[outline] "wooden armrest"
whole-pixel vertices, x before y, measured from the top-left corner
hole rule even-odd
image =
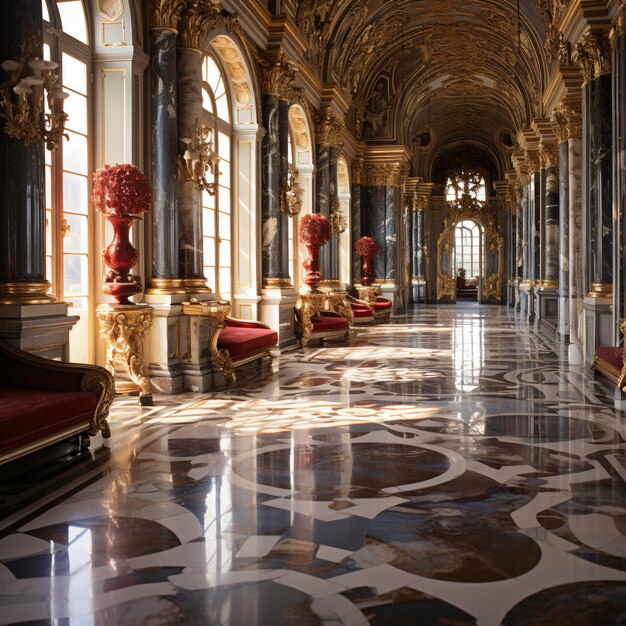
[[[262,322],[255,320],[246,320],[235,318],[230,317],[226,317],[224,320],[226,327],[254,328],[271,329],[268,325]]]

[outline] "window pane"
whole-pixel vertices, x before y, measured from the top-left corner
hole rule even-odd
[[[230,214],[219,211],[219,236],[224,239],[231,239],[231,223]]]
[[[231,179],[230,169],[231,169],[230,163],[224,160],[220,160],[219,165],[219,173],[220,171],[219,179],[219,185],[226,187],[230,187]]]
[[[77,295],[88,295],[88,282],[87,257],[82,255],[64,255],[64,295],[68,296]]]
[[[65,252],[88,253],[88,224],[87,217],[69,214],[65,214],[64,218],[67,222],[69,228],[66,232],[63,242]]]
[[[218,117],[230,123],[230,114],[229,110],[228,101],[226,94],[223,94],[222,96],[216,99],[217,113]]]
[[[73,90],[82,94],[87,94],[87,79],[86,64],[71,56],[63,52],[62,57],[62,63],[63,85]]]
[[[63,165],[65,170],[87,175],[88,171],[87,144],[87,138],[68,130],[69,141],[63,141]]]
[[[219,247],[219,264],[220,268],[230,268],[231,262],[231,249],[230,242],[226,240],[221,240]]]
[[[45,207],[50,210],[52,206],[52,185],[51,181],[52,175],[50,166],[45,166]],[[46,150],[46,153],[50,154],[50,151]]]
[[[219,277],[220,285],[219,283],[220,294],[223,298],[230,299],[231,283],[231,275],[230,268],[220,268],[219,273]]]
[[[59,11],[62,23],[62,30],[66,33],[84,43],[88,43],[86,23],[82,0],[65,0],[56,2]]]
[[[204,236],[213,236],[215,233],[215,211],[212,209],[203,208],[203,232]]]
[[[84,214],[88,214],[88,186],[86,177],[65,172],[63,175],[63,185],[64,211]]]
[[[88,308],[88,298],[66,298],[65,301],[72,304],[72,309],[69,313],[70,315],[76,312],[81,311],[86,311]]]
[[[208,91],[205,89],[202,90],[203,104],[203,109],[211,113],[214,113],[213,104],[210,96]]]
[[[230,205],[231,199],[230,190],[221,186],[218,188],[219,200],[219,206],[220,212],[224,212],[229,213],[230,211]]]
[[[210,195],[206,190],[202,194],[202,201],[203,207],[210,209],[213,209],[215,206],[215,197]]]
[[[214,291],[216,286],[215,273],[215,269],[212,267],[205,266],[204,271],[204,275],[207,281],[208,286]]]
[[[219,136],[219,140],[218,153],[221,159],[223,159],[222,164],[224,160],[230,162],[230,137],[220,131]]]
[[[69,117],[66,123],[66,128],[76,131],[83,134],[87,134],[88,130],[87,125],[87,101],[86,97],[71,91],[69,93],[69,97],[65,100],[63,105],[64,111]]]
[[[50,20],[48,8],[46,0],[42,0],[42,15],[44,20],[50,22]]]
[[[216,259],[215,244],[215,239],[212,237],[205,237],[203,242],[204,248],[203,253],[203,257],[204,263],[208,266],[215,266]]]

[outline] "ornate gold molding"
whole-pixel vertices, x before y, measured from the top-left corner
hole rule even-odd
[[[18,282],[0,283],[0,304],[13,305],[36,304],[49,304],[57,301],[50,292],[50,283],[46,281],[37,281],[35,282]]]
[[[278,48],[267,51],[263,56],[257,56],[257,63],[260,72],[262,92],[265,94],[276,95],[281,99],[291,101],[296,93],[295,76],[297,69],[296,65],[287,57],[282,49]]]
[[[421,212],[428,210],[430,206],[430,196],[423,194],[416,194],[414,199],[413,208],[412,206],[414,212],[423,211]]]
[[[315,113],[314,117],[316,134],[316,144],[325,145],[339,146],[341,143],[342,134],[344,127],[344,122],[334,110],[328,107],[326,107]]]
[[[553,111],[551,121],[559,142],[569,139],[582,138],[582,117],[580,108],[574,108],[570,105],[562,104]]]
[[[588,27],[574,48],[573,59],[579,66],[583,75],[584,84],[595,78],[611,73],[611,46],[608,36],[602,33],[595,33]]]
[[[559,151],[557,143],[542,143],[539,152],[542,169],[547,169],[558,168],[559,162]]]
[[[154,277],[150,279],[150,287],[147,289],[146,293],[150,295],[166,295],[185,294],[186,292],[185,288],[184,288],[182,279],[178,278],[156,278]]]
[[[351,176],[352,184],[360,185],[362,176],[363,168],[363,161],[360,157],[352,161],[350,167],[350,172]]]
[[[179,24],[181,16],[185,8],[186,4],[186,0],[152,0],[150,13],[151,17],[150,30],[170,30],[178,33]]]
[[[400,163],[367,163],[363,165],[361,177],[361,184],[367,186],[402,186],[402,178],[405,170]]]

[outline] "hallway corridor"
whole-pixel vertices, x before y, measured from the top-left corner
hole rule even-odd
[[[261,381],[257,368],[241,374],[237,386],[212,394],[155,397],[155,407],[141,409],[134,398],[118,397],[111,414],[112,439],[95,438],[88,456],[69,460],[62,445],[3,468],[12,473],[0,497],[0,623],[93,625],[170,624],[241,626],[385,625],[524,626],[536,625],[605,626],[623,624],[626,617],[626,423],[603,388],[578,370],[570,370],[544,340],[523,331],[510,308],[467,303],[454,306],[424,306],[388,325],[360,329],[349,347],[334,345],[285,351]],[[43,464],[51,477],[41,484]]]

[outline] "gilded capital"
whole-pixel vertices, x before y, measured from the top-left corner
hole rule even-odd
[[[402,179],[403,169],[401,163],[368,163],[363,166],[361,178],[361,184],[367,186],[402,186]]]
[[[562,124],[567,134],[567,139],[574,139],[582,137],[582,117],[580,108],[578,106],[574,107],[569,105],[561,105],[554,111],[552,119],[558,118],[560,124]]]
[[[179,37],[179,47],[186,48],[202,51],[204,40],[211,24],[217,22],[220,18],[220,10],[219,3],[206,3],[194,1],[187,5],[187,9],[183,13],[180,20]]]
[[[360,157],[351,161],[351,176],[352,184],[360,185],[362,176],[363,168],[363,161]]]
[[[540,160],[542,168],[549,169],[558,167],[559,161],[559,151],[557,143],[542,143],[539,152]]]
[[[568,126],[567,128],[568,121],[563,106],[559,106],[553,111],[550,119],[553,130],[557,138],[557,143],[561,143],[567,141],[568,137]]]
[[[430,196],[423,194],[416,194],[413,205],[413,211],[418,212],[422,212],[428,210],[430,203]]]
[[[530,175],[532,174],[540,172],[542,163],[541,162],[541,158],[539,152],[535,150],[530,150],[525,152],[526,169]]]
[[[605,34],[592,32],[588,27],[575,47],[573,56],[574,60],[579,66],[583,75],[584,82],[586,83],[593,79],[603,75],[610,74],[611,70],[611,47],[609,39]]]
[[[178,33],[179,24],[181,16],[185,8],[186,4],[185,0],[152,0],[150,13],[151,19],[150,26],[151,30],[171,30]]]
[[[316,134],[316,142],[321,145],[339,145],[341,142],[342,132],[344,127],[344,123],[334,110],[327,107],[318,112],[314,115]]]
[[[280,99],[291,101],[295,93],[295,75],[297,68],[293,61],[289,60],[282,49],[273,49],[268,51],[261,57],[257,59],[261,75],[261,83],[263,94],[277,95]]]

